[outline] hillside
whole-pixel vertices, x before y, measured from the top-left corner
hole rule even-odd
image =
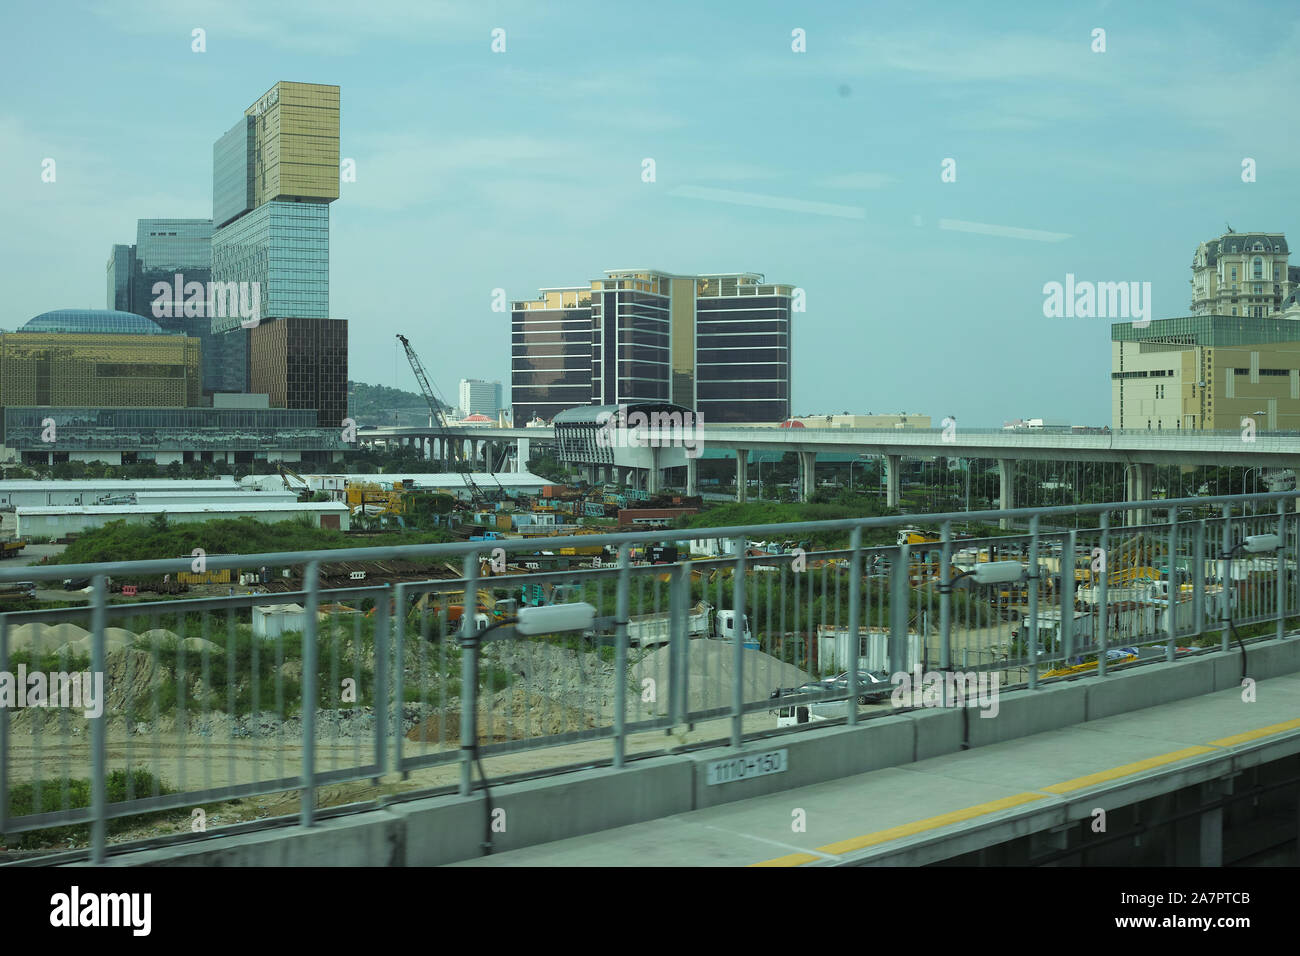
[[[360,382],[349,381],[349,416],[355,420],[358,426],[414,426],[427,425],[429,415],[427,403],[419,393],[381,385],[371,385]],[[444,411],[450,410],[443,404]]]

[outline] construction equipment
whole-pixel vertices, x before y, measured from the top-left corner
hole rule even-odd
[[[310,501],[314,494],[307,481],[291,469],[286,466],[281,462],[276,462],[277,471],[283,482],[286,490],[297,493],[300,502]],[[298,488],[293,487],[289,480],[290,475],[301,484]]]
[[[397,333],[397,339],[402,343],[407,357],[430,411],[430,426],[436,424],[445,441],[452,441],[448,425],[422,365],[416,353],[406,337]],[[474,507],[478,508],[487,500],[473,480],[470,469],[465,467],[463,461],[456,463],[462,474]]]

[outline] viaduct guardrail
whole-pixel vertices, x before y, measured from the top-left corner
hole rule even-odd
[[[534,771],[582,746],[581,760],[621,767],[684,726],[736,747],[785,721],[798,734],[833,703],[848,725],[925,703],[900,675],[937,674],[941,704],[952,704],[963,679],[1030,688],[1083,671],[1098,674],[1238,643],[1243,655],[1256,630],[1280,637],[1300,609],[1295,493],[1267,494],[615,534],[251,555],[203,555],[206,571],[265,568],[277,591],[146,601],[110,598],[110,583],[192,571],[195,556],[105,564],[0,568],[0,585],[89,580],[89,605],[0,613],[0,835],[89,824],[92,860],[104,860],[110,827],[140,814],[297,789],[302,824],[313,825],[322,787],[446,769],[466,796],[475,790],[474,769],[484,759],[525,760]],[[589,604],[595,619],[572,633],[523,634],[509,623],[520,603]],[[705,539],[730,543],[732,553],[651,565],[634,559],[643,549]],[[959,524],[1027,519],[1027,533],[961,538]],[[1070,513],[1100,515],[1098,529],[1042,530],[1041,520]],[[1165,513],[1168,520],[1119,529],[1111,519],[1130,510]],[[899,528],[921,520],[936,531],[933,541],[896,544]],[[405,569],[405,580],[379,585],[364,579],[378,567]],[[542,561],[571,566],[507,574],[513,564]],[[88,781],[89,801],[76,797],[82,779]]]

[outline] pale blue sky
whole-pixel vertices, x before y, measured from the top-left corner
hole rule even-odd
[[[342,155],[357,160],[357,178],[331,207],[331,313],[351,320],[350,377],[415,389],[393,335],[407,333],[448,398],[462,376],[509,379],[509,315],[490,311],[493,288],[527,299],[541,286],[584,283],[605,269],[648,266],[679,272],[753,271],[806,289],[808,311],[794,316],[793,387],[795,413],[916,411],[974,426],[1037,415],[1099,425],[1110,421],[1109,319],[1044,319],[1042,285],[1065,278],[1151,282],[1155,317],[1187,314],[1191,258],[1197,242],[1234,229],[1295,232],[1300,13],[1289,3],[1026,3],[654,2],[159,2],[127,0],[101,4],[6,0],[0,69],[1,328],[12,328],[51,308],[104,306],[104,265],[112,243],[133,241],[136,218],[211,216],[211,144],[277,79],[341,85]],[[946,219],[1067,235],[1051,243],[938,228]],[[732,192],[795,201],[793,210],[699,198]],[[1241,182],[1242,157],[1258,161],[1258,182]],[[56,158],[57,183],[41,183],[42,158]],[[207,53],[191,53],[192,28],[207,30]],[[957,160],[957,182],[940,182],[943,158]],[[506,30],[506,53],[491,53],[491,30]],[[806,30],[807,53],[791,52],[792,29]],[[656,160],[657,182],[642,182],[643,158]],[[1095,27],[1106,29],[1106,53],[1091,52]]]

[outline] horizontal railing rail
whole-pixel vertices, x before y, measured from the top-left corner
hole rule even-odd
[[[1286,633],[1288,620],[1300,617],[1299,530],[1288,491],[1257,494],[765,524],[243,555],[203,554],[204,570],[268,570],[279,591],[257,582],[232,593],[125,600],[109,593],[109,578],[153,578],[191,569],[194,556],[111,563],[0,568],[0,582],[90,580],[88,604],[0,612],[0,675],[41,675],[46,691],[0,707],[0,834],[20,836],[54,828],[88,826],[91,859],[104,859],[111,829],[131,835],[134,817],[191,810],[197,832],[210,804],[300,791],[299,821],[311,826],[320,800],[396,773],[416,783],[475,791],[474,768],[486,758],[506,774],[605,760],[619,768],[632,753],[661,752],[674,734],[678,746],[743,742],[775,731],[795,733],[831,718],[849,723],[934,703],[911,676],[959,673],[1004,689],[1178,658]],[[593,624],[580,631],[524,636],[511,623],[522,605],[590,603]],[[320,575],[339,563],[360,564],[372,575],[391,559],[410,561],[399,580],[325,588]],[[726,552],[658,564],[632,561],[634,548],[705,540],[724,542]],[[932,533],[919,544],[864,542],[864,536],[921,524]],[[520,568],[531,555],[582,548],[559,570]],[[958,525],[994,526],[1005,519],[1029,523],[1025,529],[958,538]],[[1042,525],[1069,515],[1098,515],[1098,527],[1065,529]],[[766,539],[809,544],[768,553],[754,544]],[[1015,579],[977,573],[997,561]],[[960,705],[944,682],[938,706]],[[79,707],[57,687],[84,691]]]

